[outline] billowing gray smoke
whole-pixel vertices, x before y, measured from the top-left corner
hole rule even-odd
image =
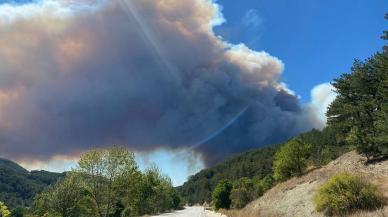
[[[212,164],[236,152],[267,144],[279,142],[313,126],[307,115],[304,115],[297,98],[278,81],[283,69],[281,61],[264,52],[256,52],[243,45],[231,45],[215,35],[212,30],[213,26],[221,23],[222,17],[216,4],[206,0],[138,0],[92,1],[45,0],[25,5],[0,5],[0,151],[5,157],[20,158],[47,158],[60,153],[69,155],[95,147],[102,147],[109,144],[126,145],[134,150],[146,151],[160,147],[177,148],[191,148],[203,154],[208,164]]]

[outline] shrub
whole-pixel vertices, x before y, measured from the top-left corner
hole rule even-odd
[[[231,204],[230,194],[233,186],[232,185],[229,181],[225,180],[223,180],[218,184],[212,194],[212,200],[214,208],[217,210],[221,208],[229,209]]]
[[[2,202],[0,202],[0,211],[2,215],[2,217],[7,217],[11,215],[9,214],[11,214],[6,205]]]
[[[14,208],[11,212],[11,217],[21,217],[25,216],[26,212],[26,209],[22,207],[16,207],[18,208]]]
[[[232,207],[237,208],[242,208],[248,203],[254,199],[256,198],[256,193],[254,187],[254,182],[250,179],[245,177],[238,180],[234,182],[230,197],[232,202]]]
[[[311,145],[305,143],[298,139],[295,139],[288,142],[284,145],[276,152],[273,166],[274,176],[275,179],[281,181],[285,180],[290,177],[296,175],[301,175],[303,171],[307,165],[307,159],[310,154]]]
[[[326,215],[342,215],[356,210],[363,209],[374,209],[378,208],[383,205],[383,200],[379,195],[377,191],[377,187],[362,178],[345,173],[343,173],[334,176],[319,188],[315,196],[314,200],[316,206],[316,210],[320,212],[324,211]]]
[[[239,209],[244,207],[250,202],[258,198],[264,194],[267,190],[271,188],[273,184],[273,180],[271,176],[267,176],[261,179],[259,178],[261,177],[256,177],[252,179],[245,177],[238,180],[233,183],[233,188],[231,191],[230,198],[232,202],[232,204],[231,204],[233,208],[237,208]]]

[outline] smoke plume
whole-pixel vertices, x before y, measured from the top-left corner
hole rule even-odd
[[[125,145],[133,150],[148,151],[163,147],[171,149],[191,149],[201,154],[209,166],[234,153],[264,145],[279,142],[315,125],[300,104],[297,97],[279,82],[284,66],[279,59],[263,51],[254,51],[243,44],[233,45],[214,34],[213,27],[221,24],[224,20],[218,5],[208,0],[120,0],[102,1],[43,0],[21,5],[0,4],[0,151],[3,156],[18,159],[40,158],[47,159],[56,155],[71,155],[96,147],[102,147],[112,144]]]

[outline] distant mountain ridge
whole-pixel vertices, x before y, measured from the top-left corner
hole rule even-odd
[[[0,158],[0,201],[5,202],[8,207],[12,208],[20,206],[30,206],[33,198],[35,195],[41,192],[48,186],[56,182],[60,178],[64,176],[64,173],[56,173],[45,171],[29,171],[24,168],[18,164],[14,162],[7,159]]]

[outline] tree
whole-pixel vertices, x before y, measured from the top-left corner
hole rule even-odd
[[[284,180],[292,176],[297,175],[301,175],[306,167],[307,165],[307,159],[310,155],[311,145],[305,143],[299,139],[293,139],[288,142],[282,146],[280,148],[276,153],[273,167],[274,177],[277,180]]]
[[[358,152],[366,156],[368,160],[372,158],[388,154],[387,126],[388,100],[388,51],[386,45],[382,53],[378,53],[363,62],[356,60],[351,69],[351,73],[342,75],[332,83],[335,88],[338,95],[328,109],[327,113],[328,125],[339,132],[343,141],[356,146]],[[385,30],[382,39],[388,40],[388,32]],[[384,17],[388,20],[388,14]]]
[[[21,217],[25,216],[26,212],[26,209],[21,207],[16,207],[18,208],[15,208],[11,210],[11,215],[9,216],[14,217]]]
[[[380,55],[376,55],[376,59],[377,65],[376,63],[375,69],[380,76],[380,83],[378,87],[376,97],[378,102],[380,102],[379,109],[376,113],[377,118],[376,125],[377,133],[376,137],[376,141],[379,145],[379,147],[381,154],[387,156],[388,154],[388,48]],[[388,33],[386,30],[386,36],[388,40]],[[388,20],[388,13],[386,16]]]
[[[232,202],[232,206],[239,209],[242,208],[248,203],[258,197],[253,180],[246,177],[238,180],[233,183],[233,188],[231,191],[230,197]]]
[[[36,214],[42,216],[47,214],[50,215],[66,217],[87,216],[94,214],[92,208],[94,207],[94,203],[89,200],[88,193],[85,188],[84,184],[82,180],[78,174],[72,172],[67,174],[66,178],[58,181],[57,183],[41,194],[37,196],[34,209]]]
[[[9,217],[11,214],[6,205],[2,202],[0,202],[0,212],[2,215],[2,217]]]
[[[358,152],[365,155],[368,159],[386,154],[387,143],[386,136],[388,132],[386,126],[388,93],[387,95],[388,59],[388,51],[382,53],[378,53],[364,62],[356,61],[352,68],[352,73],[342,75],[332,83],[338,93],[337,97],[329,107],[327,112],[328,122],[329,126],[337,130],[342,137],[343,140],[349,144],[356,146]]]
[[[232,185],[229,181],[225,180],[221,180],[223,181],[219,182],[212,194],[212,202],[215,209],[217,210],[221,208],[229,209],[231,204],[230,194],[233,186]]]
[[[67,174],[66,178],[61,180],[38,196],[34,200],[34,214],[37,216],[46,216],[55,217],[59,216],[68,217],[87,217],[91,216],[114,217],[127,216],[125,217],[139,216],[157,213],[178,208],[180,204],[180,196],[173,187],[169,177],[162,174],[157,167],[152,167],[143,173],[138,170],[133,153],[124,148],[114,147],[106,150],[93,150],[81,156],[78,166],[73,172]]]
[[[101,217],[107,217],[116,212],[116,205],[119,204],[122,199],[122,184],[124,183],[130,186],[125,186],[126,191],[130,189],[133,182],[138,181],[134,179],[138,173],[138,168],[134,158],[134,154],[126,149],[118,147],[114,147],[107,150],[93,150],[81,156],[78,166],[77,172],[81,173],[86,187],[89,191],[92,198],[96,205],[98,214]]]
[[[382,36],[380,37],[384,40],[388,40],[388,31],[386,31],[388,30],[384,31]],[[384,46],[384,50],[387,51],[388,51],[388,46]],[[388,14],[385,14],[385,19],[388,20]]]
[[[180,203],[180,198],[178,194],[172,185],[170,178],[167,176],[162,174],[159,168],[155,166],[152,166],[146,170],[142,178],[142,181],[140,186],[139,208],[140,209],[138,214],[142,215],[145,214],[154,214],[162,212],[169,210],[178,208]]]

